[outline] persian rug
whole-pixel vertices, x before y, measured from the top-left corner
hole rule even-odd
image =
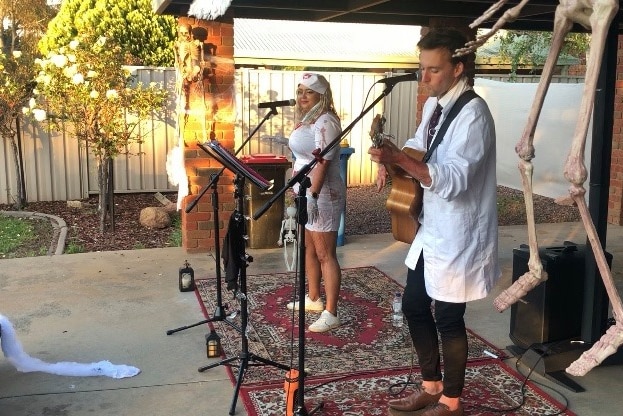
[[[313,333],[306,330],[304,363],[308,378],[333,376],[365,371],[406,368],[417,364],[406,324],[401,328],[393,327],[391,321],[391,303],[394,293],[404,288],[375,267],[343,269],[339,309],[342,326],[326,333]],[[284,365],[288,368],[298,368],[298,313],[287,309],[286,304],[293,299],[293,287],[298,287],[293,272],[247,276],[248,323],[247,327],[248,351],[258,356]],[[239,328],[219,320],[211,323],[221,338],[225,357],[236,357],[241,353],[240,313],[230,322]],[[285,371],[272,366],[249,366],[245,371],[244,383],[272,382],[283,381]],[[197,292],[204,313],[208,319],[216,308],[216,279],[201,279],[196,281]],[[485,350],[493,353],[500,357],[505,357],[504,353],[475,334],[468,331],[469,361],[490,359]],[[238,301],[232,298],[232,292],[222,291],[222,304],[229,304],[228,313],[239,308]],[[306,316],[306,327],[318,318],[320,312],[308,312]],[[233,373],[237,376],[237,369],[230,368]]]
[[[522,392],[523,377],[500,360],[491,360],[487,362],[469,363],[466,372],[466,383],[462,400],[466,415],[477,416],[512,415],[523,416],[574,415],[533,383],[528,381]],[[409,377],[409,369],[408,370],[382,371],[366,375],[355,375],[350,377],[305,381],[304,405],[308,412],[322,404],[321,410],[316,413],[323,416],[375,416],[388,414],[387,400],[405,396],[412,392],[413,386],[409,386],[401,394],[395,394],[391,387],[405,382]],[[286,414],[284,384],[243,388],[240,393],[249,416],[274,416]],[[418,380],[417,375],[411,375],[411,380]]]

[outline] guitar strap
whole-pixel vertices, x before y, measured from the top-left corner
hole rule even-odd
[[[466,104],[474,98],[478,97],[478,94],[472,89],[470,89],[461,94],[461,96],[457,99],[440,127],[434,140],[430,147],[423,157],[422,161],[426,163],[431,157],[433,152],[441,141],[450,124],[463,107]]]

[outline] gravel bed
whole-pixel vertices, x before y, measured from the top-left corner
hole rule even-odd
[[[347,195],[347,208],[345,220],[345,235],[352,235],[387,233],[391,232],[391,219],[385,207],[385,203],[389,194],[390,188],[386,187],[379,193],[374,186],[362,186],[360,187],[349,187]],[[526,224],[526,216],[523,195],[522,191],[498,185],[498,221],[500,226]],[[555,203],[553,198],[535,195],[534,199],[536,223],[550,223],[581,221],[578,208],[570,206],[562,206]]]
[[[174,227],[162,229],[150,229],[141,226],[138,221],[140,212],[146,206],[160,206],[152,194],[120,194],[115,196],[115,233],[99,234],[99,217],[94,208],[97,204],[97,197],[93,196],[84,201],[85,208],[69,208],[66,201],[30,202],[25,210],[58,216],[67,223],[68,231],[66,250],[81,252],[86,252],[166,247],[172,245],[171,235],[177,231]],[[391,233],[391,218],[385,207],[390,188],[388,186],[379,193],[374,186],[348,187],[345,235],[359,235],[385,233]],[[518,225],[526,223],[522,191],[498,186],[499,225]],[[553,199],[536,195],[535,200],[536,223],[568,222],[581,220],[578,211],[575,207],[561,206],[554,203]],[[23,253],[40,253],[42,245],[39,240],[34,240],[29,247],[23,247]],[[39,224],[35,224],[38,228],[36,232],[45,242],[46,250],[49,239],[43,236],[53,231],[41,228]],[[10,206],[0,204],[0,210],[11,210]],[[172,201],[176,199],[176,194],[166,195]]]

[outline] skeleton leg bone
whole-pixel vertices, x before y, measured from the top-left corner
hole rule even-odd
[[[580,12],[575,20],[583,24],[589,23],[592,30],[590,50],[587,62],[587,71],[584,92],[580,108],[580,113],[570,152],[565,165],[565,178],[571,182],[570,194],[579,209],[586,232],[595,257],[596,263],[600,273],[613,310],[615,322],[596,344],[584,353],[565,370],[571,375],[584,375],[589,371],[615,352],[623,343],[623,306],[612,277],[612,275],[585,200],[585,190],[583,185],[587,177],[587,172],[584,162],[584,151],[586,143],[586,136],[595,97],[596,87],[608,30],[611,22],[618,9],[618,2],[611,0],[599,0],[594,2],[592,13],[588,17]],[[575,12],[568,8],[567,12]]]
[[[507,23],[516,20],[525,4],[529,2],[529,0],[522,0],[519,4],[509,9],[502,15],[491,29],[491,30],[486,33],[467,43],[465,48],[459,49],[454,53],[463,55],[473,52],[480,46],[482,46],[487,40],[493,36]],[[472,28],[476,27],[496,13],[509,0],[501,0],[492,6],[479,18],[474,21],[470,26]]]
[[[498,296],[493,302],[496,309],[502,312],[520,299],[529,291],[547,278],[547,274],[543,270],[543,266],[539,255],[539,251],[534,214],[532,179],[533,166],[531,161],[534,157],[534,148],[533,144],[534,134],[543,103],[549,87],[555,65],[565,37],[572,26],[572,22],[557,12],[554,27],[554,34],[550,51],[544,67],[543,71],[523,134],[516,146],[515,150],[520,158],[519,169],[521,174],[526,208],[530,257],[528,264],[529,270]]]
[[[524,191],[525,204],[527,213],[528,230],[530,253],[528,264],[528,271],[517,279],[513,284],[494,299],[494,307],[500,312],[504,311],[528,293],[532,289],[540,283],[547,280],[547,273],[543,270],[543,266],[538,253],[538,246],[534,216],[532,185],[532,171],[533,167],[530,161],[521,160],[519,166],[521,172]]]
[[[284,259],[286,266],[287,271],[294,271],[297,261],[298,248],[297,244],[297,240],[292,238],[293,239],[287,239],[284,243]]]
[[[602,363],[604,359],[617,352],[618,348],[623,344],[623,324],[617,320],[616,325],[612,325],[600,339],[598,342],[593,345],[590,349],[586,351],[575,361],[568,366],[565,371],[570,374],[576,376],[584,376],[592,369]]]
[[[623,305],[615,286],[586,203],[583,185],[587,177],[587,172],[584,163],[584,152],[588,127],[595,98],[595,91],[608,29],[619,8],[618,0],[559,0],[559,4],[556,8],[552,46],[548,55],[527,123],[521,138],[515,149],[520,159],[519,165],[526,202],[530,255],[528,272],[517,280],[514,284],[495,299],[494,304],[499,311],[506,309],[547,277],[543,271],[538,249],[532,199],[532,160],[534,156],[533,138],[535,129],[559,54],[565,37],[575,22],[592,31],[583,98],[580,107],[578,120],[570,152],[565,167],[565,177],[572,183],[569,192],[572,199],[579,208],[583,223],[612,306],[615,324],[607,330],[605,335],[577,360],[565,370],[572,375],[584,375],[623,345]],[[522,0],[518,5],[506,11],[493,27],[490,33],[467,44],[465,48],[457,50],[456,54],[461,55],[473,52],[506,23],[516,19],[521,9],[530,0]],[[493,16],[508,1],[499,0],[470,26],[474,27]]]
[[[598,269],[602,277],[606,291],[609,297],[612,307],[615,320],[615,325],[611,326],[601,338],[590,349],[586,351],[566,369],[567,373],[577,376],[583,376],[596,366],[603,362],[607,357],[615,353],[623,343],[623,306],[615,285],[603,250],[598,239],[598,235],[593,223],[590,219],[590,214],[582,192],[578,192],[574,194],[574,199],[578,205],[582,218],[586,228],[588,239],[593,251]]]
[[[472,28],[480,25],[485,21],[489,19],[503,7],[509,0],[499,0],[494,4],[487,9],[483,14],[470,25]],[[508,22],[506,21],[500,23],[500,26]],[[498,19],[502,20],[503,18]],[[514,6],[517,7],[519,6]]]

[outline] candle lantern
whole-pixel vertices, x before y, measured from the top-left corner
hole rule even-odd
[[[186,260],[183,267],[179,269],[179,290],[182,292],[186,292],[195,290],[194,271],[190,266],[187,260]]]
[[[221,342],[220,338],[215,331],[216,330],[211,330],[209,334],[206,337],[206,343],[207,357],[210,358],[220,357],[222,352]]]

